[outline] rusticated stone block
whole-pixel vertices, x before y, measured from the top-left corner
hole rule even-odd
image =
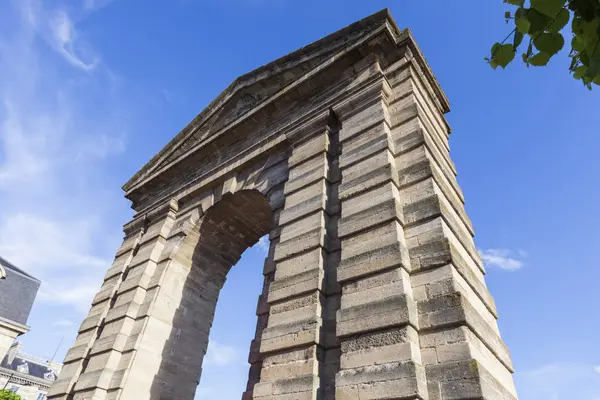
[[[403,295],[396,295],[379,300],[351,307],[340,309],[337,313],[337,336],[342,337],[364,332],[387,328],[392,326],[417,325],[416,310],[416,306],[410,297]]]
[[[398,173],[394,165],[394,158],[388,149],[385,149],[360,162],[342,170],[342,181],[339,188],[339,199],[343,200],[364,192],[370,189],[388,182],[393,182],[398,186]]]
[[[395,267],[402,267],[406,269],[410,269],[410,263],[408,259],[408,252],[405,245],[402,233],[402,228],[396,220],[377,228],[364,232],[343,240],[340,264],[337,273],[338,281],[343,282],[356,279],[362,276],[368,275]]]
[[[403,214],[402,207],[399,201],[399,194],[397,189],[392,182],[384,185],[350,199],[344,201],[341,216],[339,223],[338,234],[340,238],[344,237],[369,228],[379,225],[388,221],[397,220],[402,224],[404,219]]]

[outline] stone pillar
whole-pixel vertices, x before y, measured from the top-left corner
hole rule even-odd
[[[342,252],[336,278],[341,286],[341,307],[337,314],[337,335],[341,343],[340,370],[336,377],[336,399],[427,398],[427,385],[419,345],[417,305],[413,296],[410,274],[412,269],[404,232],[405,223],[399,188],[399,181],[386,100],[390,89],[382,76],[363,92],[335,109],[341,121],[340,139],[341,153],[339,160],[341,175],[339,194],[341,205],[341,217],[339,223],[339,234]]]
[[[498,333],[494,303],[485,285],[483,265],[472,241],[473,230],[464,210],[464,199],[456,181],[456,172],[448,154],[448,127],[432,92],[411,52],[407,50],[406,57],[382,73],[382,77],[360,96],[335,108],[341,120],[340,140],[341,146],[340,165],[342,177],[339,193],[342,211],[338,229],[342,249],[337,278],[342,288],[341,306],[337,319],[337,333],[341,343],[341,367],[336,379],[337,397],[345,399],[373,399],[394,397],[431,399],[516,399],[516,393],[511,375],[513,371],[508,352]]]
[[[513,399],[517,396],[512,377],[513,368],[507,348],[500,337],[496,320],[497,316],[494,302],[485,284],[483,263],[474,245],[472,225],[464,210],[464,198],[456,179],[456,169],[449,156],[448,140],[450,131],[431,88],[423,77],[422,68],[408,50],[406,58],[391,66],[385,73],[391,88],[388,112],[395,149],[395,159],[399,177],[400,196],[404,212],[406,240],[413,272],[411,278],[414,298],[418,305],[420,340],[423,362],[426,366],[430,400],[453,398]]]
[[[142,217],[125,226],[125,238],[122,245],[117,251],[114,262],[105,276],[103,285],[94,299],[88,316],[82,323],[75,343],[66,355],[63,368],[58,380],[54,383],[48,394],[49,399],[65,399],[70,398],[100,400],[118,398],[123,387],[123,380],[139,346],[138,339],[147,322],[147,314],[148,306],[157,287],[156,274],[157,265],[170,230],[173,225],[177,204],[172,202],[150,216]]]
[[[260,316],[257,338],[261,364],[260,381],[253,386],[253,398],[263,400],[286,398],[314,400],[323,398],[322,380],[324,375],[329,344],[327,333],[332,321],[326,310],[328,302],[326,287],[331,239],[327,229],[331,221],[329,195],[331,186],[330,169],[330,157],[335,150],[331,145],[337,134],[326,122],[329,113],[325,114],[302,129],[292,140],[293,149],[288,161],[289,178],[284,187],[285,203],[277,218],[278,228],[270,235],[272,259],[268,259],[265,265],[266,287],[266,305],[268,312]]]

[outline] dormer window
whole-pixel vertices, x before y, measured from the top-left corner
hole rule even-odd
[[[29,372],[29,368],[27,362],[23,362],[23,363],[17,366],[17,371],[23,373],[28,374]]]
[[[50,381],[55,381],[57,378],[56,374],[52,371],[48,371],[48,372],[44,374],[44,379]]]

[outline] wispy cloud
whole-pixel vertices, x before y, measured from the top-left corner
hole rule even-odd
[[[12,2],[20,11],[23,21],[52,48],[62,56],[72,65],[84,71],[90,71],[97,67],[101,61],[100,56],[84,38],[82,32],[77,30],[73,15],[78,19],[83,19],[109,2],[107,1],[84,0],[82,6],[78,8],[60,1],[52,2],[44,2],[40,0],[20,0]]]
[[[75,21],[93,11],[59,1],[43,3],[37,0],[16,0],[11,3],[0,4],[0,13],[4,17],[0,26],[0,130],[0,255],[42,280],[38,300],[71,307],[85,313],[105,271],[109,267],[120,229],[118,224],[107,223],[107,213],[114,205],[114,196],[105,185],[108,161],[125,150],[126,125],[119,101],[121,93],[115,85],[115,74],[101,62],[101,57],[83,37]]]
[[[504,270],[513,271],[521,269],[524,265],[524,262],[514,256],[512,251],[508,249],[503,249],[480,249],[479,252],[485,265],[490,268],[499,268]],[[525,253],[522,249],[517,252],[517,256],[523,257]]]
[[[257,249],[261,252],[266,254],[269,250],[269,246],[270,244],[269,242],[268,235],[264,235],[266,236],[261,237],[256,245],[255,245]]]
[[[196,393],[196,397],[197,399],[206,398],[204,397],[210,394],[214,391],[212,386],[203,386],[201,385],[197,388]]]
[[[83,6],[86,11],[96,11],[104,7],[113,1],[114,0],[83,0]]]
[[[584,400],[597,400],[600,393],[600,376],[593,366],[580,364],[553,363],[528,371],[517,373],[515,377],[520,398],[526,400],[569,400],[573,399]]]
[[[599,366],[595,366],[594,368],[594,372],[595,372],[600,375],[600,364]]]
[[[27,265],[31,273],[61,272],[65,269],[80,268],[107,268],[111,261],[90,255],[94,222],[86,221],[70,221],[71,225],[61,221],[53,221],[32,214],[20,213],[8,217],[2,223],[0,233],[0,252],[17,265]]]
[[[66,327],[70,327],[75,325],[73,321],[66,319],[61,319],[54,321],[52,324],[53,327],[61,328]]]
[[[203,361],[204,365],[226,366],[234,362],[237,356],[235,348],[231,346],[221,344],[216,341],[212,339],[209,342],[207,352]]]
[[[25,268],[28,272],[42,280],[38,300],[59,304],[71,305],[81,312],[87,311],[90,301],[100,284],[99,279],[110,265],[110,261],[93,255],[92,248],[94,233],[98,233],[96,224],[92,221],[61,221],[51,220],[31,214],[20,213],[7,217],[0,226],[0,253],[14,264]]]
[[[52,42],[56,49],[71,63],[75,66],[84,70],[90,70],[96,67],[99,62],[98,56],[91,51],[84,41],[79,40],[79,34],[74,28],[73,23],[67,13],[63,10],[55,11],[50,21],[50,27]]]

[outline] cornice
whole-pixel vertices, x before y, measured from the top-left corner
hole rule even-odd
[[[19,335],[28,332],[30,329],[30,327],[2,317],[0,317],[0,328],[2,328],[10,330],[17,333],[17,335]]]
[[[424,76],[425,79],[433,91],[436,99],[439,103],[440,111],[445,114],[450,111],[450,105],[448,100],[438,81],[435,77],[432,70],[418,45],[410,29],[406,28],[395,39],[398,45],[406,44],[412,52],[412,62],[416,62]]]

